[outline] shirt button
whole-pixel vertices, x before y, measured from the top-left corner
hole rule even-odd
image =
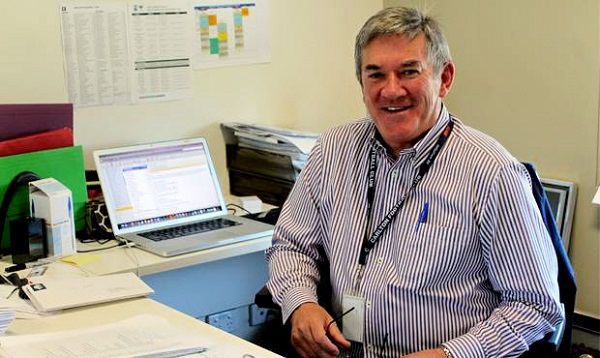
[[[366,307],[369,308],[371,307],[371,302],[372,301],[368,300],[366,302]]]
[[[383,258],[381,257],[380,256],[377,260],[377,264],[381,265],[383,262]]]
[[[396,178],[398,174],[398,170],[394,170],[391,172],[391,176],[394,178]]]
[[[373,347],[370,343],[368,346],[367,344],[367,349],[371,351],[372,349],[373,351]]]

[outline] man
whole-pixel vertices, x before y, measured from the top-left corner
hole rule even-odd
[[[383,357],[494,357],[517,356],[563,321],[558,296],[556,256],[532,195],[530,179],[524,167],[495,140],[467,126],[449,113],[442,101],[452,87],[455,71],[446,41],[437,22],[414,9],[387,8],[370,18],[358,33],[355,49],[356,69],[369,117],[331,129],[321,136],[282,210],[267,256],[270,268],[268,287],[276,302],[282,307],[283,319],[291,324],[293,346],[302,357],[334,357],[347,349],[352,356]],[[317,287],[325,276],[331,276],[331,313],[318,304]],[[319,269],[324,264],[330,269],[324,273]]]

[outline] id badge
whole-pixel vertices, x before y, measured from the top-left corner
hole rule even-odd
[[[342,306],[343,312],[348,312],[342,317],[343,329],[343,334],[348,340],[360,343],[363,343],[365,314],[365,298],[349,294],[344,294],[342,302]]]

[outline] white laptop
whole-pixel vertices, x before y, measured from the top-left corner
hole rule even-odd
[[[221,190],[205,138],[191,138],[93,151],[94,159],[114,235],[135,243],[140,248],[158,255],[167,257],[239,242],[273,234],[273,226],[257,221],[229,214]]]

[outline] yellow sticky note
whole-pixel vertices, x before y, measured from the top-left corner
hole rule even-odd
[[[78,254],[69,256],[60,259],[62,260],[60,261],[73,264],[78,265],[82,265],[99,259],[100,258],[96,255],[90,254]]]

